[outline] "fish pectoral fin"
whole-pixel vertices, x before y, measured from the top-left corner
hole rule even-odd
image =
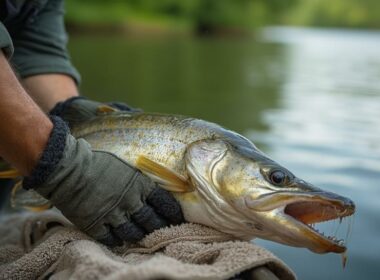
[[[187,180],[180,175],[158,163],[157,163],[146,157],[141,155],[138,158],[136,162],[136,167],[155,181],[159,183],[162,188],[174,192],[181,192],[181,193],[194,191],[193,189]]]
[[[96,110],[97,115],[101,115],[103,114],[117,112],[121,110],[118,110],[118,109],[108,105],[101,105],[97,107],[97,112]]]
[[[13,187],[11,193],[11,207],[16,208],[21,207],[34,212],[40,212],[48,209],[52,207],[51,202],[43,197],[34,190],[25,190],[22,186],[22,182],[20,179]]]
[[[11,168],[11,169],[3,171],[0,172],[0,178],[3,179],[11,179],[16,178],[22,176],[20,172],[18,170]]]

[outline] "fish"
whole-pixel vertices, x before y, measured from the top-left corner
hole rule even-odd
[[[243,240],[258,238],[269,240],[290,246],[306,248],[315,253],[345,253],[347,249],[344,240],[340,240],[334,236],[328,236],[316,229],[314,224],[346,217],[353,215],[355,211],[355,205],[352,200],[329,191],[323,190],[299,178],[287,169],[271,159],[254,145],[250,140],[237,133],[212,122],[185,116],[138,112],[130,113],[100,107],[98,116],[88,121],[77,123],[71,127],[72,134],[77,138],[82,138],[91,143],[92,149],[106,151],[113,153],[148,176],[161,187],[172,193],[181,206],[186,221],[205,225]],[[46,201],[41,200],[32,207],[45,209]]]

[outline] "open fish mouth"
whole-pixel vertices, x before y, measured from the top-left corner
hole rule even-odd
[[[311,249],[318,253],[334,252],[335,253],[344,253],[346,250],[346,240],[337,238],[335,235],[326,235],[323,231],[316,228],[315,224],[339,219],[340,223],[344,217],[352,216],[355,211],[355,206],[351,200],[345,199],[337,203],[337,201],[308,201],[294,202],[287,205],[283,208],[283,213],[289,222],[296,223],[298,228],[310,239],[319,245]]]
[[[346,241],[338,238],[334,235],[326,235],[322,230],[318,230],[315,225],[324,222],[339,219],[339,223],[345,217],[353,215],[355,211],[355,205],[350,199],[333,193],[319,190],[308,192],[300,192],[280,191],[263,195],[255,199],[246,199],[246,203],[247,207],[256,212],[268,213],[267,217],[277,224],[273,230],[278,232],[280,242],[290,245],[300,247],[305,247],[316,253],[326,253],[330,252],[339,253],[344,253],[346,250]]]

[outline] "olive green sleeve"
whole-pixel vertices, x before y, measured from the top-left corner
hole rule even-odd
[[[80,82],[80,75],[71,63],[67,48],[68,38],[65,28],[64,21],[64,8],[62,0],[57,0],[53,1],[41,1],[44,3],[36,13],[29,16],[23,23],[21,28],[12,29],[9,32],[12,38],[15,50],[11,62],[18,73],[22,78],[38,74],[55,73],[67,74],[73,78],[77,84]]]
[[[7,58],[10,58],[12,55],[14,50],[13,47],[12,41],[9,34],[7,30],[1,22],[0,23],[0,49],[3,51]]]

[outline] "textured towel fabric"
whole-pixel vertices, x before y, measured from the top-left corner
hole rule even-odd
[[[0,279],[133,279],[228,279],[248,269],[264,265],[271,269],[280,279],[295,279],[293,272],[281,261],[265,249],[248,242],[235,240],[230,236],[200,225],[192,224],[184,224],[158,230],[147,236],[138,244],[128,245],[111,250],[93,240],[73,227],[59,214],[50,211],[40,214],[20,213],[3,217],[0,223]]]

